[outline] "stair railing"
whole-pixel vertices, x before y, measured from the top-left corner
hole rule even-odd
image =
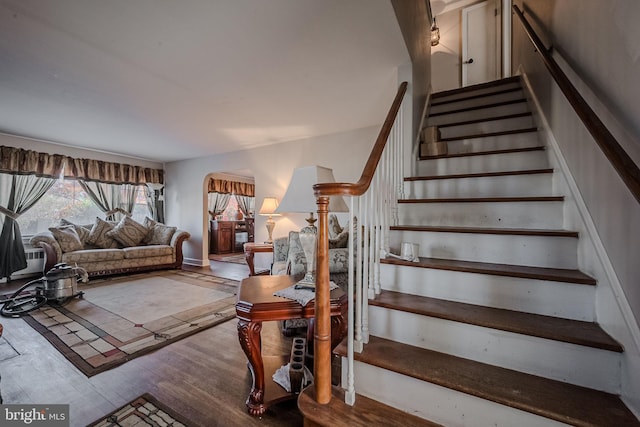
[[[328,404],[331,398],[331,335],[328,244],[328,206],[330,196],[351,196],[349,202],[349,254],[348,293],[347,349],[348,369],[345,402],[351,405],[355,402],[354,351],[362,352],[363,344],[368,343],[368,299],[380,293],[380,253],[382,249],[388,250],[388,233],[390,225],[397,222],[397,200],[403,197],[403,164],[404,143],[402,105],[408,84],[404,81],[400,86],[360,178],[357,183],[321,183],[313,186],[317,200],[319,224],[316,272],[315,326],[314,349],[314,376],[316,399],[319,404]]]
[[[635,198],[640,204],[640,170],[635,163],[587,103],[557,63],[550,53],[551,49],[546,48],[517,5],[513,5],[512,8],[515,14],[519,19],[527,35],[542,59],[549,72],[587,129]]]

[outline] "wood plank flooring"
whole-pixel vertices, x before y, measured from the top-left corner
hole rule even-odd
[[[274,405],[259,420],[246,413],[245,401],[251,385],[251,375],[247,367],[247,360],[238,342],[236,321],[232,320],[179,341],[113,369],[89,378],[85,377],[44,339],[21,319],[1,318],[4,330],[2,339],[15,349],[14,355],[0,361],[1,389],[5,403],[70,403],[71,426],[84,426],[132,400],[139,395],[147,392],[200,426],[301,426],[303,422],[295,400]],[[291,340],[281,335],[277,322],[264,322],[262,334],[263,354],[268,355],[289,354]],[[184,268],[239,279],[247,276],[248,269],[243,273],[236,267],[248,267],[237,264],[226,263],[204,268]]]

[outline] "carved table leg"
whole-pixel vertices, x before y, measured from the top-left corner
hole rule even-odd
[[[254,259],[254,254],[253,250],[245,249],[245,259],[250,271],[249,272],[249,276],[255,276]]]
[[[264,375],[264,366],[261,351],[261,336],[262,322],[248,322],[240,319],[237,326],[240,343],[249,361],[249,368],[251,372],[253,380],[252,388],[247,399],[246,403],[249,413],[254,416],[262,415],[266,410],[264,403],[265,384]]]

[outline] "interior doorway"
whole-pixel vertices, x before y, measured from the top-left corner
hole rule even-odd
[[[462,9],[462,86],[472,85],[482,83],[500,78],[501,64],[500,32],[499,7],[497,0],[487,0]]]

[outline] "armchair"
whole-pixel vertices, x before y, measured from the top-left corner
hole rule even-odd
[[[288,236],[274,239],[273,244],[273,262],[271,270],[271,275],[298,275],[302,276],[306,273],[307,263],[299,238],[299,232],[291,231]],[[348,251],[349,233],[347,227],[343,228],[339,225],[336,215],[330,213],[329,218],[329,260],[330,280],[346,292],[348,285]],[[284,320],[283,327],[283,335],[292,336],[301,329],[307,328],[307,319]]]
[[[291,231],[288,236],[274,239],[273,246],[273,262],[271,272],[272,275],[296,275],[306,273],[307,263],[299,238],[299,232],[295,231]],[[349,233],[347,227],[343,228],[340,226],[336,215],[332,214],[329,217],[329,262],[330,280],[346,291],[348,282],[348,249]]]

